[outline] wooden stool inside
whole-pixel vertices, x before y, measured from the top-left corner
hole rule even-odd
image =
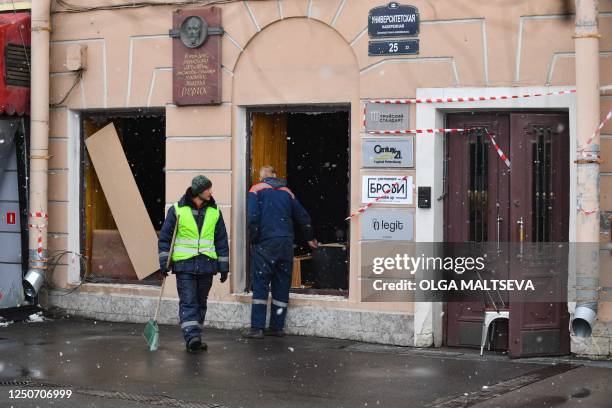
[[[303,255],[299,256],[295,256],[293,262],[292,277],[291,288],[302,288],[301,272],[302,266],[302,261],[307,260],[311,260],[313,256],[307,255]]]

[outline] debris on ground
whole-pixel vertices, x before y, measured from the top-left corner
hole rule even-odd
[[[46,319],[44,317],[42,312],[37,312],[39,313],[30,314],[26,320],[27,323],[29,323],[44,322]]]
[[[8,327],[10,325],[14,323],[15,322],[11,321],[0,320],[0,328]]]

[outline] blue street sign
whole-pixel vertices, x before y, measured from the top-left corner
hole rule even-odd
[[[411,55],[419,53],[419,39],[414,39],[412,40],[396,40],[374,41],[370,41],[368,47],[368,56],[394,55]]]

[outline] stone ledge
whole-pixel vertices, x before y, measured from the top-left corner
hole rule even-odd
[[[337,309],[309,306],[292,305],[288,308],[286,330],[288,334],[325,337],[404,346],[413,346],[413,315],[398,313]],[[144,323],[152,317],[155,309],[156,297],[115,295],[78,292],[67,295],[57,292],[49,292],[46,297],[45,307],[58,309],[67,314],[106,321],[137,323]],[[250,322],[250,304],[239,302],[229,302],[209,301],[205,326],[222,329],[237,329],[249,327]],[[178,299],[163,298],[158,319],[159,324],[178,324]]]
[[[612,359],[612,323],[604,323],[597,321],[593,330],[592,336],[584,339],[571,335],[571,352],[576,354],[577,356],[592,359]]]

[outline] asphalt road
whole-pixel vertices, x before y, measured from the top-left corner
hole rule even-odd
[[[365,344],[351,341],[293,336],[248,341],[241,339],[238,332],[206,329],[204,334],[210,350],[196,355],[186,353],[179,327],[161,326],[161,346],[157,352],[149,352],[142,334],[143,325],[100,322],[85,320],[64,319],[39,323],[17,323],[0,329],[0,407],[137,407],[244,408],[290,407],[294,408],[361,407],[458,407],[465,406],[488,407],[612,407],[612,363],[587,363],[571,359],[510,360],[499,353],[482,358],[473,351],[452,349],[416,349]],[[71,398],[31,398],[17,390],[34,391],[71,390]]]

